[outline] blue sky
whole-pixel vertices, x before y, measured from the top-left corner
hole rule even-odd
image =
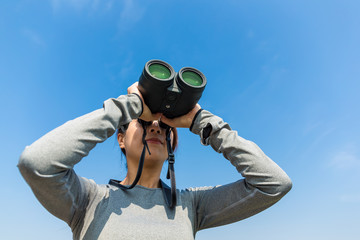
[[[161,59],[168,62],[177,70],[185,66],[192,66],[199,69],[207,76],[208,83],[200,103],[202,107],[222,117],[243,137],[253,141],[288,173],[293,182],[293,189],[278,204],[251,218],[226,226],[202,231],[197,234],[197,239],[272,239],[277,240],[318,239],[358,239],[360,204],[360,113],[359,109],[360,71],[360,3],[356,1],[307,1],[244,1],[240,0],[206,1],[192,1],[70,0],[15,1],[5,0],[0,3],[0,67],[1,145],[2,173],[0,177],[3,189],[0,201],[0,239],[71,239],[71,233],[67,225],[49,214],[37,201],[16,168],[18,158],[25,147],[49,131],[67,121],[101,107],[104,100],[124,94],[128,86],[137,81],[146,62],[151,59]],[[200,145],[199,138],[183,128],[180,132],[179,148],[176,154],[176,171],[178,188],[224,184],[237,180],[240,176],[228,162],[210,148]],[[75,168],[78,174],[104,184],[111,178],[120,179],[126,174],[114,136],[104,143],[99,145]]]

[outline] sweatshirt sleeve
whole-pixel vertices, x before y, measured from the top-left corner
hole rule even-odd
[[[37,198],[46,209],[52,214],[68,223],[72,227],[79,219],[79,214],[83,213],[89,201],[89,194],[93,194],[96,189],[96,185],[93,181],[77,176],[72,168],[95,147],[97,143],[103,142],[109,137],[121,126],[140,116],[142,111],[142,103],[139,97],[134,94],[120,96],[118,99],[110,99],[105,101],[102,108],[68,122],[48,133],[32,144],[26,147],[19,160],[18,167],[22,175],[31,188]]]
[[[194,133],[200,135],[202,145],[211,145],[214,150],[224,155],[243,177],[236,182],[221,186],[190,189],[193,193],[193,197],[195,214],[195,232],[202,229],[219,226],[235,222],[251,216],[269,207],[278,201],[291,189],[292,185],[290,178],[287,175],[279,166],[263,153],[261,149],[254,143],[238,136],[237,132],[232,130],[222,119],[203,109],[196,117],[190,130]]]

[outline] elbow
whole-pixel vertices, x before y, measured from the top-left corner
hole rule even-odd
[[[283,176],[279,182],[278,191],[278,193],[282,196],[286,195],[292,188],[292,182],[290,178],[285,174],[285,176]]]
[[[19,160],[18,165],[17,165],[20,170],[26,168],[29,164],[30,161],[31,163],[31,158],[28,153],[27,149],[29,148],[27,146],[20,156]]]
[[[30,149],[30,147],[26,147],[19,159],[18,165],[17,165],[20,171],[24,178],[32,172],[36,171],[36,162],[34,156],[29,149]]]
[[[292,182],[290,178],[285,174],[281,176],[278,176],[275,178],[269,181],[265,182],[260,186],[258,186],[258,189],[266,195],[273,198],[278,200],[288,193],[292,188]]]

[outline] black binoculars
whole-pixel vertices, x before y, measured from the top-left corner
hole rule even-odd
[[[188,67],[181,68],[179,72],[175,73],[174,69],[166,62],[159,60],[151,60],[146,63],[140,78],[138,86],[146,104],[150,109],[152,113],[162,112],[167,118],[174,118],[185,114],[192,110],[200,99],[207,82],[205,76],[198,70],[194,68]]]

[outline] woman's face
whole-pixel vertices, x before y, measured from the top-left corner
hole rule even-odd
[[[145,161],[146,165],[150,164],[154,164],[156,165],[160,164],[162,165],[168,156],[166,138],[166,130],[160,127],[158,121],[153,121],[151,125],[146,127],[147,134],[145,138],[147,142],[151,154],[150,156],[146,150]],[[142,142],[143,128],[137,120],[133,120],[129,125],[127,130],[125,134],[119,134],[118,137],[119,144],[121,148],[125,148],[127,161],[136,161],[136,165],[139,160],[144,146]],[[170,138],[173,138],[172,134]]]

